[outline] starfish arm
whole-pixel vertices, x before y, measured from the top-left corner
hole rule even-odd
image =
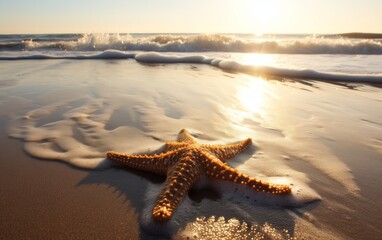
[[[286,185],[277,184],[273,184],[253,178],[239,172],[235,169],[220,161],[215,157],[211,155],[205,154],[206,156],[203,165],[205,169],[206,175],[211,178],[234,182],[235,183],[243,185],[248,186],[259,192],[265,192],[280,195],[291,194],[291,187]]]
[[[180,148],[185,147],[189,144],[181,142],[166,142],[163,148],[163,152],[166,152],[175,150]]]
[[[198,161],[192,160],[190,156],[185,156],[175,165],[169,170],[166,180],[153,208],[152,215],[155,220],[161,222],[166,221],[170,219],[175,209],[184,197],[193,184],[196,182],[200,175],[200,167]]]
[[[150,155],[136,155],[124,154],[116,152],[111,151],[107,153],[107,158],[120,165],[131,168],[155,173],[165,175],[169,167],[176,162],[178,155],[183,149],[176,149],[178,150],[169,151],[165,153]]]
[[[247,139],[235,144],[225,145],[212,145],[202,144],[201,147],[208,150],[209,151],[216,156],[222,161],[224,162],[228,159],[232,158],[238,154],[244,151],[252,142],[251,138]]]
[[[253,178],[241,173],[224,163],[227,159],[231,158],[242,152],[251,144],[252,140],[247,139],[238,143],[225,146],[216,146],[201,144],[197,144],[196,140],[183,128],[178,135],[177,142],[168,142],[155,152],[148,155],[144,155],[124,154],[116,152],[108,152],[106,157],[120,165],[140,170],[151,172],[158,174],[167,175],[164,185],[159,194],[152,211],[152,216],[154,220],[161,222],[169,220],[177,207],[193,184],[198,180],[202,172],[206,174],[209,178],[230,181],[242,185],[247,186],[259,192],[266,192],[279,195],[291,193],[291,187],[287,185],[280,185],[272,184]]]
[[[186,129],[182,129],[179,133],[178,136],[177,141],[180,142],[191,144],[192,144],[196,143],[195,139],[190,135]]]

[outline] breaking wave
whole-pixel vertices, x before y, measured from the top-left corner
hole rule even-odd
[[[124,51],[144,51],[167,52],[230,52],[253,53],[292,54],[382,54],[382,39],[357,39],[338,36],[292,35],[283,36],[275,35],[269,35],[261,37],[257,37],[252,35],[207,34],[188,34],[184,35],[162,34],[163,35],[143,34],[69,34],[67,35],[44,35],[46,36],[34,35],[30,36],[26,35],[9,37],[0,36],[0,51],[40,51],[44,50],[65,51],[103,51],[109,49]]]
[[[324,72],[311,69],[299,69],[275,67],[270,66],[248,65],[242,64],[236,61],[216,58],[209,58],[202,55],[180,56],[161,54],[156,52],[140,53],[129,53],[113,50],[109,50],[94,54],[58,55],[49,55],[39,54],[35,55],[13,56],[0,57],[0,60],[22,60],[45,59],[72,59],[76,60],[89,59],[135,59],[137,62],[151,64],[165,63],[169,64],[174,63],[182,63],[205,64],[220,68],[221,69],[226,71],[237,72],[256,75],[267,75],[279,77],[283,77],[301,79],[307,79],[327,81],[352,82],[365,83],[374,83],[378,84],[382,83],[382,74],[358,74],[338,73]]]

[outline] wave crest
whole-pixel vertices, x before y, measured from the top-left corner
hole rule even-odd
[[[155,35],[105,34],[82,34],[76,39],[55,39],[51,41],[36,39],[27,39],[20,42],[2,42],[0,45],[0,50],[4,51],[25,50],[31,51],[36,50],[78,51],[103,51],[109,49],[125,51],[145,51],[168,52],[231,52],[254,53],[291,54],[382,54],[382,41],[377,39],[365,39],[359,40],[340,37],[322,37],[313,36],[290,38],[279,38],[270,36],[265,38],[247,37],[236,35],[213,34],[209,35],[204,34],[186,35],[173,35],[169,34]]]

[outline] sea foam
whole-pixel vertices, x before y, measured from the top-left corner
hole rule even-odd
[[[65,38],[58,36],[59,37],[43,38],[34,36],[14,39],[4,39],[8,41],[0,42],[0,51],[32,51],[36,50],[63,51],[103,51],[109,49],[125,51],[145,51],[168,52],[230,52],[253,53],[292,54],[382,54],[382,42],[378,39],[351,39],[339,37],[311,36],[299,36],[295,38],[281,38],[277,36],[259,37],[244,37],[240,35],[228,34],[190,34],[182,35],[172,34],[150,35],[108,34],[84,34],[80,35],[70,35]]]
[[[305,69],[283,68],[279,67],[243,64],[237,61],[217,58],[208,58],[202,55],[180,56],[168,54],[162,54],[157,52],[139,53],[130,53],[113,50],[108,50],[95,54],[70,54],[61,55],[39,54],[33,54],[33,52],[20,56],[0,56],[0,60],[27,60],[50,59],[71,59],[75,60],[94,59],[134,59],[139,62],[149,64],[156,63],[161,64],[182,63],[205,64],[220,68],[221,69],[227,71],[243,73],[255,75],[266,75],[287,78],[292,78],[310,80],[337,81],[342,82],[375,83],[382,83],[382,74],[356,74],[324,72],[311,69]]]

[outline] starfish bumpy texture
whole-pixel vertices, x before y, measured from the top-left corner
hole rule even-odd
[[[192,136],[184,129],[179,132],[177,142],[166,142],[163,150],[160,154],[146,155],[137,155],[123,154],[115,152],[108,152],[106,157],[120,165],[135,169],[146,171],[162,175],[167,175],[166,180],[153,208],[152,215],[155,220],[163,222],[171,218],[174,210],[194,183],[204,174],[211,179],[218,179],[232,182],[250,187],[257,191],[280,195],[291,193],[291,188],[286,185],[281,185],[271,184],[248,176],[239,172],[225,163],[225,161],[244,151],[253,141],[249,138],[238,143],[224,146],[218,145],[214,145],[198,144]]]

